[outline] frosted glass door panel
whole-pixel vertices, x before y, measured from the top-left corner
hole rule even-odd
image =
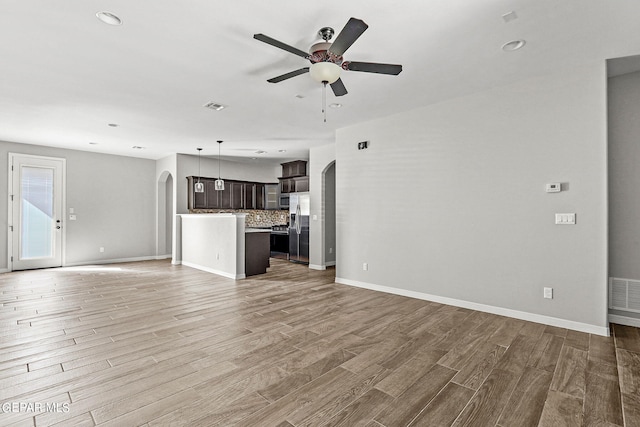
[[[53,182],[54,178],[54,170],[50,168],[44,168],[23,166],[21,173],[21,236],[20,259],[48,258],[54,256],[54,235],[55,231]]]

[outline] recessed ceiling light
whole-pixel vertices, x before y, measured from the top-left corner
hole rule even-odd
[[[301,94],[299,94],[294,97],[301,99],[305,98],[305,96]]]
[[[259,150],[255,151],[255,154],[266,154],[267,152],[262,150]]]
[[[145,148],[146,147],[138,146],[132,146],[133,149],[141,150]]]
[[[204,107],[215,111],[220,111],[226,108],[228,106],[214,102],[209,102],[205,104]]]
[[[526,41],[524,40],[514,40],[504,44],[502,47],[502,50],[507,52],[511,51],[515,51],[521,49],[524,45],[525,47]]]
[[[105,11],[101,11],[96,13],[96,17],[103,22],[109,25],[117,26],[122,24],[122,20],[116,15],[110,12]]]
[[[329,107],[334,108],[341,108],[342,106],[342,104],[338,103],[333,103],[329,105]]]
[[[286,149],[282,149],[278,150],[279,153],[283,153],[287,151]]]
[[[109,123],[108,126],[111,127],[117,127],[120,125],[113,123]]]
[[[99,143],[95,142],[90,142],[87,144],[92,145],[96,145]]]

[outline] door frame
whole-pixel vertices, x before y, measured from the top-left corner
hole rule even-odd
[[[13,259],[13,243],[14,223],[13,212],[14,214],[13,203],[13,181],[15,175],[13,169],[14,159],[18,157],[23,158],[28,158],[46,160],[60,161],[62,165],[61,178],[61,217],[62,221],[61,238],[61,266],[65,266],[66,262],[66,170],[66,159],[58,157],[45,156],[8,152],[8,207],[7,248],[7,264],[9,273],[14,270]]]

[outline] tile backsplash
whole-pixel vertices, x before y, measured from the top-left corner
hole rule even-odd
[[[245,224],[249,227],[262,227],[288,224],[288,211],[284,210],[244,210],[222,209],[192,209],[188,212],[192,214],[209,213],[246,213]]]

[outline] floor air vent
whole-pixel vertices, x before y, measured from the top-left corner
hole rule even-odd
[[[640,281],[636,280],[623,279],[619,278],[610,278],[609,285],[609,308],[622,310],[640,313]]]

